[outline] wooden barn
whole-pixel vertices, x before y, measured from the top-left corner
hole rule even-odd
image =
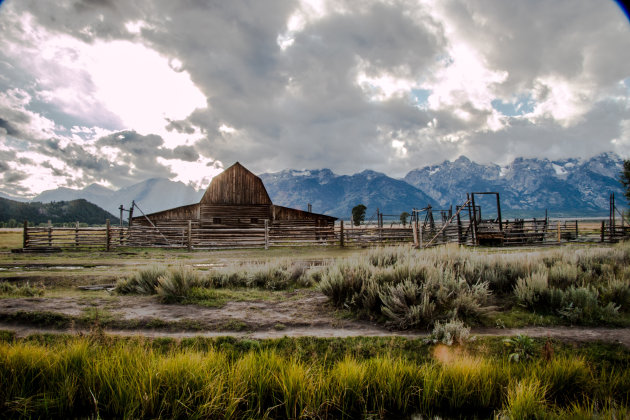
[[[210,247],[259,245],[268,243],[309,242],[333,239],[335,217],[294,209],[273,204],[261,179],[237,162],[220,174],[214,177],[199,203],[166,210],[145,215],[137,215],[131,219],[129,243],[133,245],[149,246],[153,245],[190,246],[199,248]]]

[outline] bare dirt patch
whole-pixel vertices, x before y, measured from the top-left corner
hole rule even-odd
[[[72,317],[100,314],[105,319],[116,320],[115,327],[106,327],[106,332],[119,335],[140,335],[151,337],[231,336],[261,339],[266,338],[311,336],[320,337],[387,336],[424,337],[428,332],[418,331],[392,331],[371,322],[342,319],[323,294],[310,290],[284,292],[278,300],[232,301],[217,309],[196,305],[161,304],[155,297],[138,296],[94,295],[66,297],[12,298],[0,299],[0,318],[21,313],[52,313]],[[630,348],[630,328],[528,327],[515,329],[496,329],[492,328],[474,329],[471,334],[481,336],[511,336],[523,334],[533,337],[548,337],[570,341],[600,341],[621,343]],[[19,337],[35,333],[66,332],[87,333],[88,327],[59,329],[20,322],[14,318],[11,322],[0,322],[0,329],[15,331]],[[194,325],[194,328],[163,328],[169,325]],[[146,328],[156,321],[160,322],[161,328]]]

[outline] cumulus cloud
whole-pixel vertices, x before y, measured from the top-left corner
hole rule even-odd
[[[9,169],[32,175],[0,185],[4,190],[19,185],[32,192],[52,182],[78,186],[96,181],[119,187],[147,177],[168,177],[201,186],[224,165],[239,160],[255,172],[326,167],[345,174],[369,168],[399,176],[416,167],[464,155],[482,162],[505,162],[516,156],[587,157],[611,149],[627,157],[630,153],[630,61],[624,59],[630,49],[630,23],[613,0],[574,0],[513,2],[477,0],[320,0],[290,0],[210,2],[154,0],[65,0],[44,5],[35,0],[6,0],[0,8],[0,133],[5,149],[15,153]]]

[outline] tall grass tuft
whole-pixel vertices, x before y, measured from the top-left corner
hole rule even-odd
[[[24,285],[17,285],[4,281],[0,281],[0,295],[11,297],[27,297],[42,296],[44,293],[44,287],[35,287],[31,286],[28,282]]]
[[[120,294],[132,294],[151,295],[157,293],[158,279],[166,274],[168,270],[164,267],[155,265],[144,268],[137,272],[129,278],[119,279],[116,284],[115,291]]]
[[[547,390],[544,384],[536,378],[526,378],[518,380],[513,380],[509,385],[507,391],[507,406],[505,412],[507,418],[516,420],[519,419],[539,419],[547,417],[547,412],[546,396]]]
[[[192,288],[198,286],[200,282],[198,272],[190,267],[184,266],[180,266],[169,270],[163,275],[158,278],[158,284],[156,288],[156,291],[160,299],[164,303],[176,303],[184,301],[189,295]]]

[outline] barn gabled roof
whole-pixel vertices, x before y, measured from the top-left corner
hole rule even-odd
[[[261,179],[248,170],[238,162],[237,162],[214,177],[199,204],[220,204],[243,205],[271,205],[272,203]]]

